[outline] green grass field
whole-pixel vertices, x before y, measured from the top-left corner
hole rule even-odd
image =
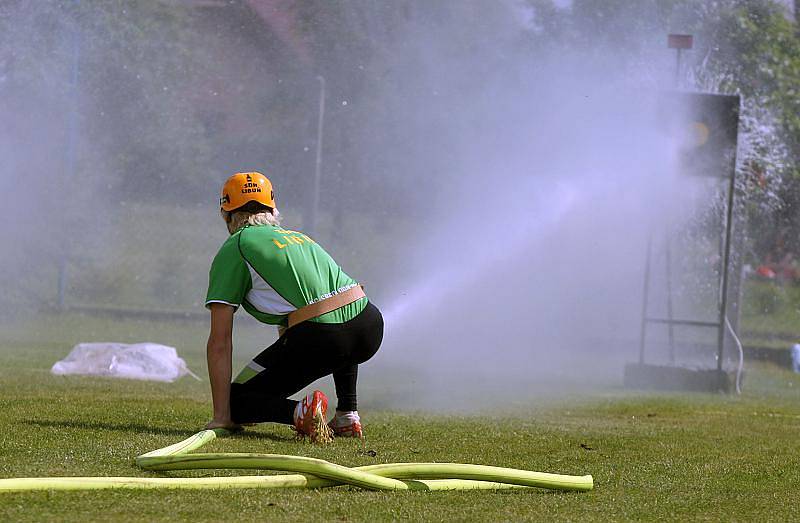
[[[468,462],[567,474],[593,474],[596,489],[589,493],[562,493],[539,490],[492,492],[368,492],[344,486],[322,491],[286,490],[132,491],[0,493],[0,521],[171,521],[196,520],[341,521],[410,520],[466,521],[555,520],[631,520],[786,521],[799,519],[797,490],[800,480],[800,376],[766,365],[749,365],[743,396],[637,393],[612,387],[566,399],[516,398],[514,410],[455,417],[381,410],[370,398],[388,395],[386,390],[362,390],[362,410],[368,435],[366,453],[356,440],[339,440],[324,449],[295,441],[289,428],[265,424],[232,438],[215,441],[203,451],[279,453],[312,456],[347,465],[413,461]],[[9,329],[0,361],[0,457],[0,477],[65,476],[149,476],[132,464],[134,455],[179,441],[200,429],[210,413],[207,383],[185,378],[174,384],[51,376],[48,368],[72,346],[45,340],[14,341]],[[150,333],[161,341],[188,340],[198,348],[181,354],[202,375],[202,328],[196,325],[152,327]],[[83,331],[69,334],[77,338],[125,340],[125,324],[83,320]],[[54,319],[44,331],[70,333]],[[205,471],[187,474],[201,475],[242,473]]]

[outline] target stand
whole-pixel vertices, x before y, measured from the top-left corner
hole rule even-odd
[[[736,149],[737,145],[740,98],[735,96],[702,93],[670,92],[663,99],[663,119],[670,119],[671,129],[680,133],[692,134],[695,138],[681,150],[681,170],[687,175],[719,178],[726,186],[718,255],[717,280],[718,295],[713,320],[689,318],[675,318],[673,311],[672,257],[671,242],[668,236],[663,254],[666,271],[666,318],[651,313],[650,298],[652,281],[653,243],[650,234],[646,250],[638,362],[625,365],[624,382],[626,387],[641,389],[682,390],[718,392],[729,392],[734,389],[735,373],[723,370],[723,359],[727,337],[726,331],[735,329],[737,315],[733,313],[734,322],[729,321],[729,313],[738,311],[738,303],[730,304],[731,289],[737,293],[740,288],[740,271],[731,270],[731,247],[733,235]],[[716,329],[716,366],[711,368],[680,366],[676,364],[676,346],[674,333],[676,328]],[[648,350],[648,333],[657,326],[666,327],[668,336],[668,365],[647,363]],[[737,275],[732,281],[731,274]]]

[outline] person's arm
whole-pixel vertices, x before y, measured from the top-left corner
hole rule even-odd
[[[230,408],[230,385],[232,370],[232,336],[234,307],[223,303],[210,303],[209,307],[211,311],[211,319],[210,332],[207,345],[207,362],[212,395],[213,411],[213,419],[206,425],[207,429],[218,428],[239,429],[237,425],[232,422]]]

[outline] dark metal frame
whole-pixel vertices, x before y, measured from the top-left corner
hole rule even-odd
[[[735,175],[736,155],[734,150],[728,175],[719,175],[720,179],[728,179],[726,214],[724,239],[720,240],[720,288],[718,306],[718,321],[714,322],[700,321],[685,319],[674,319],[672,310],[671,259],[670,239],[668,236],[666,251],[667,319],[648,316],[648,310],[650,279],[652,256],[652,233],[648,239],[646,253],[639,355],[639,365],[644,364],[644,357],[648,324],[667,324],[669,331],[670,362],[674,363],[675,357],[674,326],[710,327],[717,329],[717,370],[721,372],[723,358],[728,306],[728,292],[729,274],[731,262],[731,250],[735,188]]]

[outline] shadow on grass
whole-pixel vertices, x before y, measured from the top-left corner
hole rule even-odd
[[[191,430],[157,427],[134,423],[120,423],[89,421],[45,420],[24,420],[22,424],[41,427],[81,429],[132,432],[145,433],[186,438],[195,434],[202,429]],[[235,433],[234,438],[241,439],[268,440],[279,442],[294,441],[294,435],[282,435],[270,433],[247,431]]]

